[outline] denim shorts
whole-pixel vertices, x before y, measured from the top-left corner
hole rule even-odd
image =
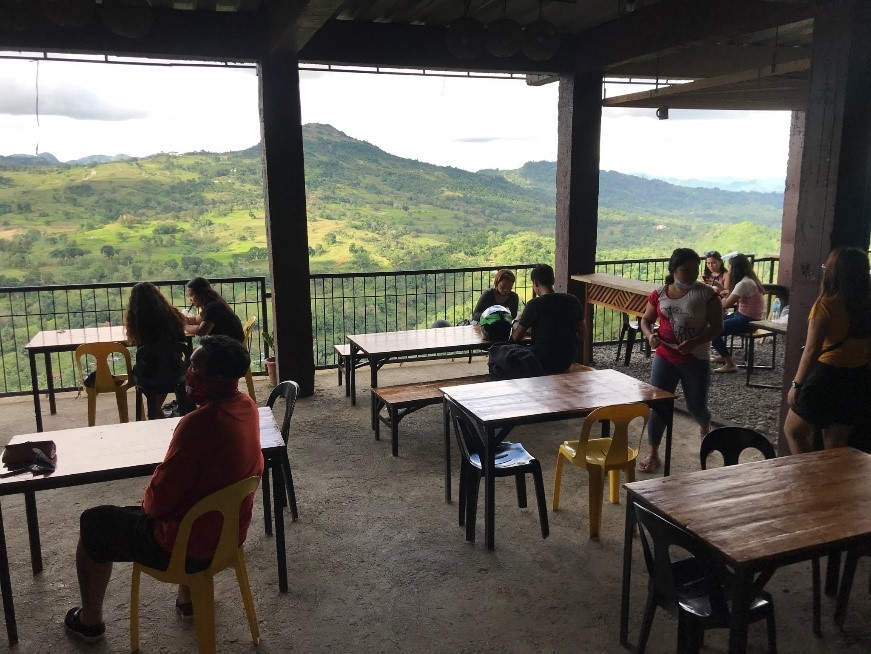
[[[865,366],[850,368],[837,367],[817,362],[814,368],[799,391],[794,411],[801,418],[819,428],[825,428],[833,424],[846,425],[853,425],[869,411],[867,406],[871,385],[871,374]]]

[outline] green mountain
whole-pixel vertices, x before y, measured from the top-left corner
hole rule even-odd
[[[260,149],[256,146],[239,152],[171,154],[103,162],[99,156],[86,163],[52,163],[49,155],[0,157],[0,285],[177,278],[192,275],[267,274]],[[304,130],[311,267],[313,271],[347,271],[434,268],[553,260],[555,207],[555,162],[532,162],[512,171],[487,170],[476,173],[399,158],[326,125],[310,124]],[[689,188],[603,170],[600,180],[598,259],[667,256],[677,245],[768,254],[778,248],[782,196],[772,193],[739,193],[701,188]]]

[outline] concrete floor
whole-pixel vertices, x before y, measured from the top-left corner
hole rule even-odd
[[[517,509],[511,480],[497,482],[496,552],[483,547],[483,523],[479,519],[477,544],[466,543],[457,521],[457,505],[443,502],[441,413],[435,406],[408,416],[401,425],[399,458],[391,458],[389,439],[375,442],[369,424],[368,375],[361,375],[358,405],[352,408],[332,370],[318,374],[316,394],[297,403],[289,449],[299,501],[300,521],[287,524],[289,593],[278,593],[273,538],[264,535],[260,497],[245,548],[263,641],[257,649],[251,643],[234,576],[224,572],[216,581],[218,650],[222,652],[452,652],[619,652],[618,625],[624,506],[604,505],[601,540],[589,541],[586,474],[572,468],[565,473],[560,512],[550,514],[551,536],[541,540],[534,500],[527,509]],[[35,578],[30,571],[22,497],[2,498],[21,643],[13,649],[20,652],[129,652],[129,564],[117,564],[107,597],[107,639],[92,647],[67,639],[61,624],[65,611],[79,602],[73,562],[80,510],[99,503],[138,503],[147,478],[39,493],[37,497],[46,570]],[[865,558],[860,564],[844,632],[832,624],[834,600],[823,598],[823,639],[812,635],[810,564],[800,564],[779,570],[767,587],[775,601],[780,652],[871,652],[871,604],[866,593],[870,562]],[[175,618],[172,588],[145,578],[141,598],[141,652],[196,652],[193,627]],[[548,504],[552,497],[553,470],[558,442],[577,433],[579,420],[516,429],[511,439],[522,442],[543,464]],[[388,365],[381,371],[382,384],[484,373],[482,360],[469,364],[458,360],[453,363]],[[35,430],[30,397],[0,400],[0,445],[14,435]],[[697,428],[685,415],[676,416],[674,474],[697,469]],[[86,401],[69,392],[60,396],[58,415],[45,417],[47,430],[86,425]],[[630,641],[636,643],[647,582],[638,542],[634,545]],[[648,652],[669,652],[676,647],[676,622],[660,611],[654,622]],[[726,652],[727,633],[709,632],[704,652]],[[115,422],[118,416],[111,398],[100,397],[98,422]],[[751,626],[750,651],[766,651],[764,626]],[[258,397],[262,405],[269,389],[258,380]]]

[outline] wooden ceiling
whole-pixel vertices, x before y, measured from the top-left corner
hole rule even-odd
[[[135,0],[149,5],[153,24],[142,38],[125,38],[107,29],[100,16],[106,5],[132,0],[96,0],[96,10],[88,23],[76,28],[61,28],[41,14],[23,30],[10,27],[9,15],[26,7],[33,12],[37,0],[0,0],[0,49],[232,61],[256,61],[267,57],[290,56],[306,62],[357,66],[543,74],[595,73],[609,76],[706,80],[732,77],[733,101],[741,95],[751,105],[755,91],[767,86],[765,105],[774,108],[781,81],[784,107],[802,103],[795,94],[804,73],[793,65],[785,75],[758,75],[755,83],[751,72],[809,59],[812,34],[812,0],[635,0],[635,10],[627,14],[625,0],[303,0]],[[557,55],[546,61],[534,61],[521,54],[500,58],[485,52],[465,61],[451,56],[446,47],[448,24],[467,13],[487,26],[504,15],[523,26],[542,18],[556,25],[562,39]],[[652,106],[653,98],[634,97],[627,106]],[[709,86],[705,96],[698,88],[697,102],[718,101]],[[73,0],[43,0],[49,3]]]

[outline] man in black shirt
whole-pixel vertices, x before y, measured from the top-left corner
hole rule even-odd
[[[535,296],[526,306],[520,317],[514,321],[510,340],[517,344],[529,334],[532,338],[532,345],[528,347],[514,344],[496,345],[491,348],[489,359],[490,375],[492,379],[504,379],[554,374],[566,371],[577,358],[583,334],[583,307],[575,295],[554,292],[554,272],[551,266],[544,264],[536,264],[530,274]]]

